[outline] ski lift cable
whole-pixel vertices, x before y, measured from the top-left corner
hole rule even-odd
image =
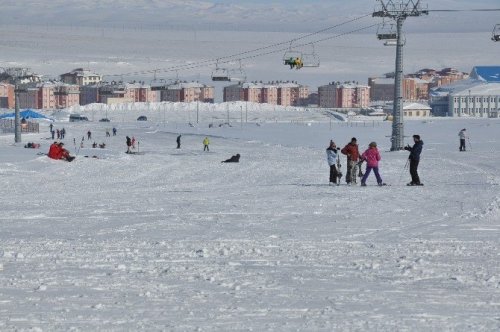
[[[371,24],[373,25],[366,26],[353,30],[335,35],[312,41],[313,42],[307,42],[300,44],[296,45],[296,47],[303,47],[311,44],[312,43],[318,43],[338,38],[358,32],[372,28],[377,26],[379,24]],[[280,48],[282,49],[270,50],[270,51],[257,54],[249,55],[245,57],[241,57],[238,61],[257,58],[263,56],[279,53],[285,52],[289,48]],[[187,70],[199,68],[205,66],[207,61],[202,62],[189,64],[190,65],[183,65],[183,69]],[[179,70],[174,67],[171,68],[157,69],[157,72],[161,72],[165,73]],[[149,73],[153,71],[143,71],[139,72],[133,73],[133,75],[139,75]],[[108,75],[111,76],[120,76],[118,75]]]
[[[449,9],[432,9],[430,10],[425,10],[428,12],[489,12],[500,11],[500,9],[463,9],[459,10]]]
[[[135,76],[143,74],[151,74],[156,70],[160,72],[170,71],[176,69],[191,69],[193,65],[203,65],[212,64],[216,62],[223,63],[227,63],[239,59],[246,59],[241,56],[262,51],[268,49],[277,47],[286,44],[290,44],[325,32],[339,27],[362,19],[367,17],[371,17],[372,14],[370,13],[349,20],[311,33],[285,41],[254,49],[235,54],[202,61],[190,64],[176,66],[167,68],[133,72],[122,74],[116,74],[102,75],[107,77],[126,76]],[[296,47],[305,46],[303,45],[297,45]],[[310,42],[306,44],[310,44]]]
[[[372,13],[363,15],[341,23],[328,27],[306,35],[289,40],[258,48],[227,56],[202,61],[189,64],[175,66],[167,68],[159,68],[152,70],[148,70],[118,74],[108,74],[102,76],[109,77],[138,76],[138,75],[151,74],[157,72],[168,72],[193,69],[217,62],[224,63],[228,63],[239,57],[239,61],[258,57],[263,55],[267,55],[285,51],[290,48],[276,50],[268,52],[256,54],[251,56],[241,57],[240,56],[249,54],[265,50],[286,44],[290,44],[294,42],[308,38],[316,35],[359,20],[367,17],[371,17]],[[500,11],[500,9],[430,9],[426,12],[489,12]],[[312,43],[317,43],[337,38],[352,33],[370,28],[379,25],[376,24],[358,29],[345,33],[298,45],[294,47],[302,47]]]
[[[379,24],[373,24],[368,26],[367,26],[346,32],[332,36],[327,37],[313,41],[313,43],[318,43],[338,38],[351,34],[375,27]],[[280,49],[272,50],[267,52],[251,55],[249,55],[238,60],[246,60],[256,58],[263,56],[279,53],[285,52],[289,48],[282,48]],[[204,66],[204,64],[193,64],[189,67],[186,67],[185,70],[198,68]],[[296,45],[296,47],[303,47],[312,43],[310,41],[306,43]],[[174,70],[172,69],[166,68],[160,71],[164,72],[168,72]]]

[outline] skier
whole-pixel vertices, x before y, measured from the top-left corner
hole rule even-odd
[[[115,128],[114,126],[112,130],[113,132],[113,136],[116,136],[117,132],[116,126]]]
[[[176,141],[177,145],[177,149],[180,149],[181,147],[181,137],[180,133],[177,137]]]
[[[404,149],[410,152],[409,161],[410,159],[410,168],[411,182],[406,185],[410,186],[421,186],[423,185],[420,180],[418,173],[418,167],[420,159],[420,155],[422,151],[423,147],[423,142],[419,135],[413,135],[414,144],[412,148],[408,144]]]
[[[130,148],[132,144],[131,140],[129,136],[126,136],[126,141],[127,149],[126,153],[131,153],[131,152]]]
[[[233,155],[231,158],[224,161],[221,162],[223,163],[238,163],[240,158],[240,154],[235,154],[237,155]]]
[[[383,182],[379,172],[378,164],[381,159],[380,153],[378,151],[376,142],[371,142],[368,149],[362,154],[361,158],[367,162],[366,171],[361,181],[361,186],[366,186],[366,181],[368,177],[372,170],[373,170],[377,180],[378,185],[381,186],[386,185]]]
[[[50,132],[54,131],[53,130],[53,126],[52,122],[49,126]]]
[[[337,148],[335,143],[331,140],[329,146],[326,150],[327,158],[328,165],[330,166],[330,170],[329,183],[331,185],[338,184],[338,171],[336,167],[336,164],[338,156],[338,152],[339,148]]]
[[[347,156],[347,168],[346,181],[349,186],[352,183],[356,184],[357,180],[356,181],[358,163],[360,154],[358,147],[357,140],[354,136],[349,143],[341,150],[341,153]]]
[[[135,149],[135,144],[136,140],[134,136],[133,136],[131,140],[131,143],[132,149],[136,150]]]
[[[205,137],[204,141],[203,139],[204,151],[209,151],[209,146],[210,142],[208,138],[209,137]]]
[[[62,139],[66,138],[65,137],[66,131],[64,127],[63,127],[60,132],[61,138]]]
[[[90,140],[91,140],[91,132],[92,131],[88,130],[87,135],[87,139]]]
[[[458,135],[460,139],[460,142],[459,151],[466,151],[466,130],[465,128],[459,131]]]

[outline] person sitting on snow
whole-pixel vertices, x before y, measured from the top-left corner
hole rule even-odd
[[[240,154],[235,154],[237,155],[234,155],[230,158],[224,161],[221,162],[223,163],[238,163],[240,158]]]
[[[49,148],[48,157],[52,159],[58,160],[62,160],[71,161],[76,157],[70,156],[69,151],[67,151],[64,147],[64,143],[60,143],[54,142]]]

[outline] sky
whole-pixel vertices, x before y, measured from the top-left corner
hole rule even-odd
[[[378,1],[373,0],[311,0],[307,1],[293,0],[255,0],[251,1],[243,0],[116,0],[112,1],[94,0],[53,0],[46,2],[35,0],[0,0],[3,15],[1,25],[56,25],[79,26],[112,26],[212,30],[286,31],[303,32],[311,31],[344,21],[350,18],[372,13]],[[466,30],[476,32],[492,30],[493,25],[500,22],[500,12],[469,12],[441,13],[434,12],[428,17],[408,22],[409,27],[417,32],[445,32]],[[475,1],[455,0],[441,0],[435,4],[429,2],[429,9],[500,8],[499,0],[479,0]]]

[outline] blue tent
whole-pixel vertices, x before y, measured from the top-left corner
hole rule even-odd
[[[20,118],[23,118],[27,120],[32,119],[44,119],[52,121],[54,120],[45,116],[30,109],[26,109],[28,110],[22,111],[20,113]],[[0,115],[0,119],[13,118],[15,117],[15,113],[10,113],[6,114]]]

